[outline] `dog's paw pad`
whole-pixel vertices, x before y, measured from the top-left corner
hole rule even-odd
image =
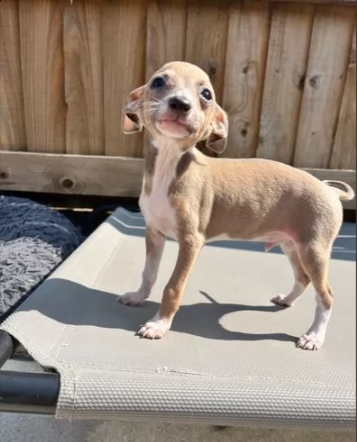
[[[271,302],[277,305],[285,307],[290,307],[294,304],[288,302],[286,296],[282,295],[278,294],[280,295],[278,295],[271,299]]]
[[[301,349],[314,351],[319,350],[322,346],[324,341],[317,336],[315,335],[308,335],[306,334],[301,337],[298,341],[296,345],[297,347]]]
[[[122,304],[129,306],[140,306],[144,303],[147,298],[144,293],[138,292],[130,292],[123,295],[119,296],[118,295],[117,301],[121,303]]]
[[[139,331],[138,334],[140,336],[147,339],[159,339],[163,338],[166,333],[170,328],[170,324],[168,321],[161,319],[153,319],[145,324]]]

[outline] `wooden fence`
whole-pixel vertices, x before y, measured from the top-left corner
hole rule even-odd
[[[321,178],[344,179],[355,187],[356,150],[356,53],[355,0],[325,1],[287,1],[181,0],[0,0],[0,190],[24,190],[42,192],[137,196],[140,191],[144,135],[126,136],[121,133],[120,122],[122,105],[129,91],[143,84],[148,76],[168,60],[185,60],[199,65],[210,74],[219,100],[230,116],[230,135],[225,157],[266,157],[307,169]]]

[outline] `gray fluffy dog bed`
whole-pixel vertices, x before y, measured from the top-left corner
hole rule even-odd
[[[49,274],[81,243],[81,234],[67,218],[45,206],[23,198],[0,196],[0,319],[9,312]]]

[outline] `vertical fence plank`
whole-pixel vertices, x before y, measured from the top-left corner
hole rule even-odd
[[[150,0],[148,5],[147,26],[147,40],[146,63],[146,80],[158,69],[167,62],[184,60],[185,56],[186,31],[187,19],[187,9],[186,0],[176,1],[178,0]],[[148,145],[149,139],[146,132],[144,143],[144,152]]]
[[[196,64],[209,74],[218,99],[216,100],[221,101],[223,89],[225,57],[226,53],[227,41],[228,17],[229,13],[228,2],[217,0],[210,0],[203,3],[199,0],[195,0],[188,2],[187,34],[186,39],[186,61]]]
[[[123,135],[121,128],[122,111],[126,98],[130,91],[144,84],[145,80],[146,29],[147,2],[138,0],[107,0],[103,12],[102,35],[103,66],[104,72],[104,115],[105,137],[105,154],[110,155],[138,157],[142,156],[143,146],[143,134]]]
[[[309,59],[308,69],[303,96],[296,142],[293,165],[300,167],[309,167],[326,168],[329,162],[333,141],[333,137],[337,122],[346,70],[354,21],[354,11],[350,8],[327,6],[317,6],[316,8]]]
[[[270,34],[266,73],[260,122],[260,127],[257,156],[290,164],[292,159],[298,119],[301,102],[311,36],[313,13],[313,5],[306,5],[279,4],[274,6]]]
[[[335,169],[356,169],[356,27],[355,27],[352,38],[352,44],[343,97],[335,139],[332,155],[330,163],[330,168]]]
[[[147,38],[146,71],[147,78],[151,76],[154,72],[167,62],[184,60],[185,54],[186,28],[187,13],[186,0],[183,0],[178,4],[177,0],[151,0],[148,5],[147,30],[148,31]]]
[[[102,59],[101,36],[101,22],[102,0],[75,0],[72,5],[67,2],[64,15],[64,45],[65,67],[65,97],[68,108],[66,126],[66,151],[70,154],[93,154],[100,155],[104,153],[104,130],[103,97]]]
[[[0,150],[26,150],[26,133],[24,121],[22,88],[21,79],[20,48],[19,33],[18,4],[18,0],[6,0],[1,4],[0,11],[0,117]]]
[[[224,91],[223,105],[229,115],[230,125],[230,134],[226,151],[224,155],[228,157],[255,157],[257,141],[262,92],[266,61],[269,30],[269,6],[267,2],[253,1],[244,3],[235,3],[231,5],[230,15]]]
[[[63,38],[63,10],[64,2],[55,2],[51,0],[19,0],[21,59],[23,82],[23,87],[25,118],[28,146],[28,151],[39,152],[50,152],[61,153],[65,152],[65,118],[64,83]]]

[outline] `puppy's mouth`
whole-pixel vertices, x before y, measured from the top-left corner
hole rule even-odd
[[[170,127],[174,129],[179,129],[183,128],[184,129],[188,128],[188,125],[186,121],[182,121],[182,119],[178,118],[171,118],[166,117],[162,118],[161,118],[156,121],[157,125],[165,127],[170,128]]]
[[[178,117],[173,117],[163,116],[156,119],[156,126],[159,131],[164,135],[170,136],[176,138],[180,138],[187,137],[191,135],[196,131],[192,124],[188,122],[186,118]]]

